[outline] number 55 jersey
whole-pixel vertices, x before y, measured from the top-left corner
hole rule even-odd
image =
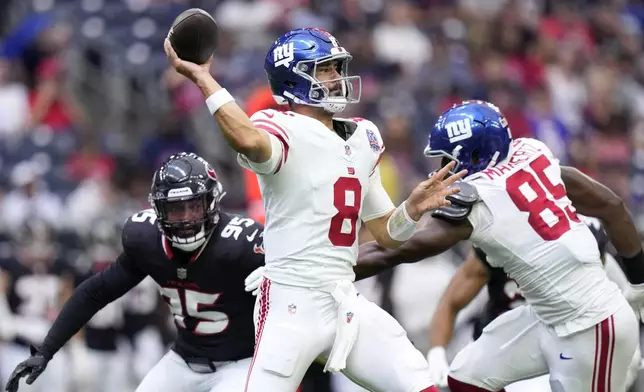
[[[474,228],[470,240],[487,255],[487,261],[493,267],[501,267],[518,285],[523,296],[542,321],[553,327],[558,336],[566,336],[593,326],[616,312],[625,302],[617,286],[608,280],[602,266],[596,240],[588,227],[577,215],[563,184],[559,162],[544,144],[534,139],[523,138],[514,140],[506,160],[466,179],[478,189],[481,202],[475,205],[468,219]]]
[[[254,163],[241,154],[238,159],[241,166],[257,172],[266,214],[266,263],[265,276],[278,283],[316,288],[337,280],[354,280],[353,266],[356,262],[358,251],[357,235],[362,221],[366,221],[386,215],[394,206],[381,184],[378,166],[384,147],[379,131],[372,122],[359,118],[333,120],[334,131],[314,118],[295,113],[264,110],[254,114],[251,118],[255,127],[268,133],[272,144],[272,157],[264,163]]]

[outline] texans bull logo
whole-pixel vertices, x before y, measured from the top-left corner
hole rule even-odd
[[[214,170],[212,168],[208,167],[206,169],[207,176],[208,175],[211,179],[216,180],[217,180],[216,174]]]

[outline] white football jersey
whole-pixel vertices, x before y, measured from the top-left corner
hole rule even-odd
[[[519,286],[524,297],[546,324],[553,326],[559,335],[564,336],[591,327],[616,311],[626,303],[617,286],[608,279],[602,267],[597,243],[591,231],[578,216],[567,194],[562,180],[559,162],[545,144],[533,139],[524,138],[514,140],[506,160],[467,179],[478,191],[482,202],[475,205],[470,215],[469,220],[474,229],[470,240],[487,254],[489,263],[494,267],[501,267]]]
[[[255,127],[270,133],[273,150],[272,157],[265,163],[253,163],[241,154],[237,159],[241,165],[257,173],[266,215],[264,239],[266,262],[265,276],[279,283],[316,288],[338,280],[354,280],[353,266],[357,261],[358,247],[357,236],[362,222],[386,215],[394,206],[381,184],[378,165],[384,146],[380,133],[372,122],[360,118],[335,120],[349,122],[356,129],[346,141],[316,119],[290,112],[263,110],[250,117]]]

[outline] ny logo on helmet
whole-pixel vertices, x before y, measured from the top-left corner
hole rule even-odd
[[[445,127],[447,131],[450,143],[452,143],[466,139],[470,138],[472,136],[472,132],[470,119],[461,119],[446,124]]]
[[[274,61],[274,65],[276,68],[283,65],[288,68],[290,64],[294,59],[294,46],[293,42],[290,42],[277,47],[273,50]]]

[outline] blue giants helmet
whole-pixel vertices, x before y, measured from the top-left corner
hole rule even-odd
[[[453,160],[458,163],[454,171],[468,170],[468,176],[493,166],[507,157],[512,139],[511,132],[507,121],[498,108],[490,103],[482,101],[466,101],[447,110],[439,117],[430,133],[428,145],[425,150],[425,155],[429,157],[442,157],[444,161],[443,166],[447,164],[446,160]]]
[[[293,103],[321,107],[332,113],[342,111],[348,103],[354,103],[359,101],[361,92],[360,76],[348,76],[348,64],[352,58],[349,52],[339,45],[337,41],[332,35],[325,31],[313,28],[293,30],[283,35],[273,43],[267,54],[264,66],[273,95],[278,104]],[[315,77],[317,68],[320,64],[335,60],[337,72],[341,77],[323,82],[327,84],[338,82],[338,92],[331,91]]]

